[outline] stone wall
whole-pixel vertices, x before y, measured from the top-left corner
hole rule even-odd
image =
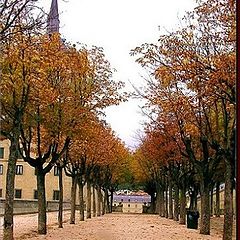
[[[27,214],[34,213],[38,212],[38,204],[37,200],[14,200],[14,214]],[[47,211],[58,211],[58,201],[47,201]],[[4,204],[5,200],[4,199],[0,199],[0,215],[1,217],[4,213]],[[70,210],[70,202],[64,202],[63,205],[63,209],[66,210]]]

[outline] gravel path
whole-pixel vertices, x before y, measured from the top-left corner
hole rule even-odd
[[[154,240],[159,239],[166,240],[170,239],[177,240],[189,239],[196,240],[218,240],[222,239],[222,228],[223,218],[217,219],[215,218],[211,219],[211,235],[209,236],[200,235],[199,230],[189,229],[184,225],[180,225],[179,223],[169,219],[159,217],[158,215],[130,214],[121,214],[117,213],[107,214],[103,216],[85,220],[84,222],[80,222],[78,218],[76,220],[76,225],[69,224],[69,220],[70,212],[64,212],[64,225],[62,229],[59,229],[57,223],[57,212],[52,213],[48,213],[48,234],[44,236],[37,235],[37,214],[19,215],[14,217],[15,226],[14,229],[14,239],[18,240],[29,239],[38,240],[36,239],[67,240],[71,240],[75,239],[82,240],[147,240]],[[1,227],[0,240],[2,237],[2,225]],[[75,215],[78,216],[78,211]],[[0,222],[2,223],[2,217]]]

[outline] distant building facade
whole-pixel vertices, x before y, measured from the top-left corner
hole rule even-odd
[[[121,195],[114,194],[113,197],[113,207],[119,207],[119,205],[122,209],[122,212],[125,213],[143,213],[143,207],[145,206],[149,206],[149,205],[151,201],[151,197],[148,195],[147,194],[143,195]]]

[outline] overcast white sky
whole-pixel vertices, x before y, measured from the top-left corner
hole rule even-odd
[[[145,42],[150,43],[155,43],[162,32],[166,29],[170,31],[178,27],[179,21],[186,11],[192,10],[196,4],[194,0],[99,0],[58,0],[59,11],[60,15],[60,32],[67,41],[84,43],[89,46],[94,45],[103,47],[107,58],[111,64],[117,71],[114,75],[114,79],[126,82],[127,89],[132,90],[128,81],[137,86],[141,85],[143,81],[140,75],[143,73],[141,67],[134,62],[134,58],[129,55],[130,50]],[[140,103],[136,100],[130,100],[129,102],[121,104],[118,106],[110,107],[106,112],[107,116],[106,120],[121,139],[125,142],[128,147],[132,148],[137,144],[136,137],[136,132],[142,128],[141,123],[144,118],[140,114],[138,106]],[[51,4],[51,0],[42,0],[47,12],[48,12]]]

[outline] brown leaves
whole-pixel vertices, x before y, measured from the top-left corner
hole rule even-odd
[[[174,32],[161,36],[156,44],[149,44],[145,43],[131,51],[131,55],[137,57],[136,61],[144,67],[154,77],[150,80],[146,81],[146,87],[141,95],[148,101],[146,105],[149,110],[149,116],[153,116],[151,120],[151,129],[147,128],[146,137],[143,143],[139,148],[138,156],[145,162],[145,166],[156,166],[156,163],[171,159],[167,154],[173,149],[175,160],[179,154],[184,152],[184,140],[186,137],[190,139],[197,158],[202,159],[200,137],[205,136],[210,141],[216,140],[223,141],[224,128],[226,136],[230,136],[235,122],[234,103],[235,105],[235,90],[236,68],[235,45],[234,41],[236,29],[235,24],[235,2],[231,0],[207,0],[205,1],[199,1],[199,5],[192,13],[187,13],[184,19],[186,20],[184,27]],[[188,154],[183,154],[185,158]]]
[[[44,152],[52,141],[62,144],[67,135],[78,142],[82,154],[101,159],[106,152],[100,152],[101,149],[108,150],[109,158],[113,158],[114,153],[105,146],[109,146],[112,137],[105,125],[100,125],[97,115],[98,111],[112,104],[116,104],[125,99],[125,95],[119,93],[123,86],[121,82],[116,83],[111,78],[112,72],[109,62],[106,60],[102,49],[95,47],[91,49],[81,48],[78,49],[70,44],[62,42],[59,34],[32,36],[30,37],[20,33],[15,36],[14,41],[3,47],[3,55],[1,55],[1,66],[3,66],[1,74],[1,104],[5,106],[4,112],[6,125],[3,126],[8,130],[7,120],[13,124],[14,111],[21,107],[23,99],[25,99],[25,108],[23,112],[23,120],[21,123],[22,130],[25,138],[30,144],[37,144],[39,149]],[[98,153],[94,150],[98,149]]]

